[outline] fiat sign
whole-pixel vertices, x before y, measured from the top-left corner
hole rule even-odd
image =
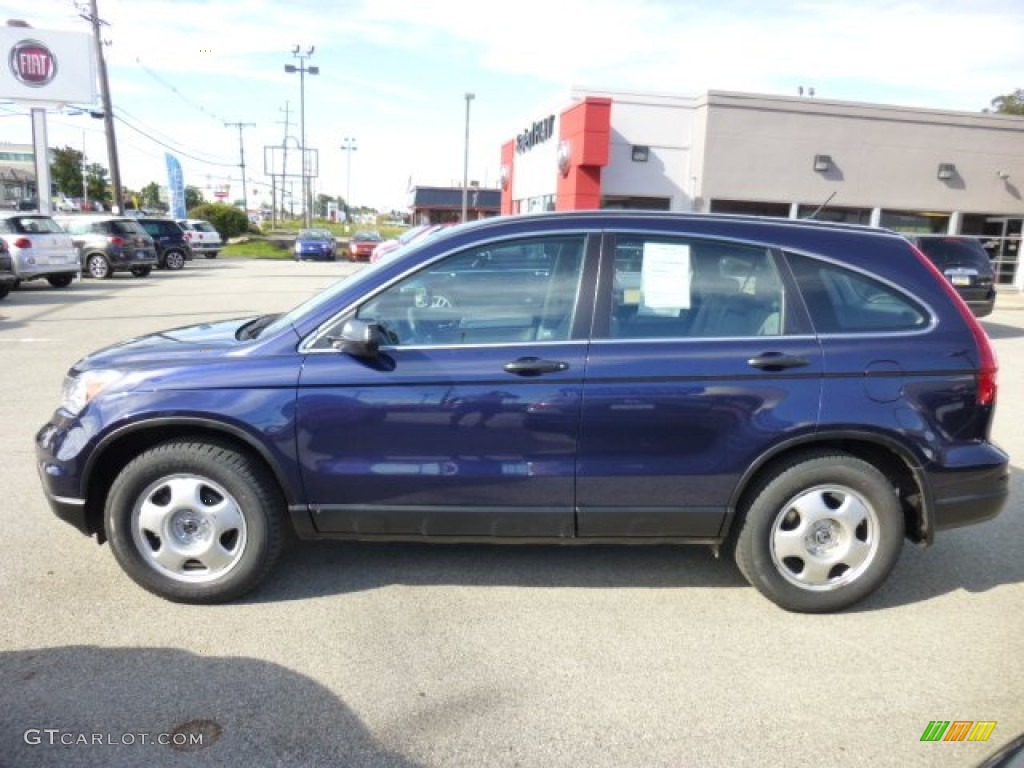
[[[36,88],[45,86],[52,82],[57,72],[57,60],[52,51],[42,42],[32,39],[27,39],[19,42],[11,49],[9,57],[9,64],[11,72],[15,79],[27,86]]]
[[[92,37],[86,33],[48,30],[20,27],[0,27],[0,98],[33,106],[87,105],[97,103],[97,84],[94,47]]]

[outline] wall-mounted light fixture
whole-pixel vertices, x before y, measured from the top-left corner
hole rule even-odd
[[[642,145],[633,145],[631,151],[631,158],[633,162],[648,162],[649,158],[649,147]]]
[[[818,154],[814,156],[814,162],[813,167],[814,171],[822,173],[828,172],[832,166],[832,159],[830,155]]]
[[[953,178],[956,172],[955,164],[951,163],[939,163],[937,173],[937,178],[941,180],[949,180]]]

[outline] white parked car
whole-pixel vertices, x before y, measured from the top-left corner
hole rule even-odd
[[[215,258],[223,247],[223,242],[217,230],[208,221],[195,219],[180,219],[176,221],[185,229],[185,236],[195,254],[200,254],[208,258]]]
[[[28,212],[4,212],[0,217],[0,236],[6,243],[10,251],[13,270],[18,282],[44,278],[54,287],[67,287],[81,270],[80,258],[69,234],[51,217],[43,214]]]

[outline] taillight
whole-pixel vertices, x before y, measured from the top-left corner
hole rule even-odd
[[[25,237],[20,237],[15,240],[14,243],[15,246],[22,249],[31,247],[32,243],[30,239]]]
[[[970,330],[979,354],[977,377],[977,395],[978,405],[991,406],[995,404],[997,392],[998,359],[990,340],[979,322],[965,302],[942,273],[916,246],[911,246],[918,258],[933,274],[940,285],[956,306]]]
[[[184,232],[184,237],[186,241],[191,241],[193,232]]]
[[[126,241],[122,237],[114,236],[109,238],[110,244],[118,247],[122,247]]]

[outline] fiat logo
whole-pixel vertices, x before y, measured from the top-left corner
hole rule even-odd
[[[10,68],[15,78],[24,85],[32,87],[43,87],[52,82],[56,75],[57,69],[57,63],[56,58],[50,49],[43,43],[37,40],[22,40],[13,47],[10,53],[9,62]]]

